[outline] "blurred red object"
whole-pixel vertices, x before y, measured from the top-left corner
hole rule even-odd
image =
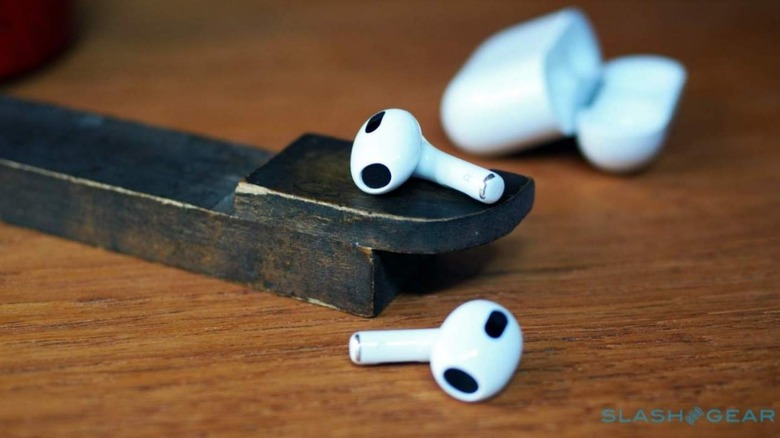
[[[2,79],[22,73],[39,65],[56,54],[65,47],[71,36],[72,12],[72,2],[68,0],[0,0],[0,79]]]

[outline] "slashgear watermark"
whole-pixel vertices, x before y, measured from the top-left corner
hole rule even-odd
[[[622,424],[637,423],[655,424],[686,423],[692,426],[704,422],[716,424],[720,423],[729,424],[756,423],[775,423],[775,409],[759,409],[713,408],[705,409],[697,406],[689,410],[680,409],[676,410],[656,408],[652,409],[638,409],[634,411],[625,411],[621,409],[602,409],[601,414],[601,422]]]

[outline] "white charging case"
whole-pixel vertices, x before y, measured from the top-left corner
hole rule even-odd
[[[497,155],[522,150],[553,139],[575,135],[582,152],[596,167],[615,172],[633,171],[650,162],[661,149],[686,79],[685,67],[673,59],[652,55],[632,55],[603,63],[597,39],[586,17],[578,9],[568,8],[506,29],[492,36],[480,45],[446,88],[441,105],[441,117],[444,129],[455,145],[468,152],[485,155]]]

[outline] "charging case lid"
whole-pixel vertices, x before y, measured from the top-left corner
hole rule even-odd
[[[495,155],[526,149],[542,142],[570,135],[577,135],[583,152],[597,166],[612,170],[630,170],[638,165],[627,156],[636,148],[643,149],[645,157],[652,156],[661,146],[685,81],[685,69],[674,60],[657,56],[628,56],[603,64],[597,39],[585,15],[577,8],[568,8],[506,29],[490,37],[479,46],[446,88],[441,105],[441,117],[444,129],[455,145],[471,153]],[[625,152],[611,164],[607,158],[615,147]]]
[[[636,170],[652,160],[661,149],[674,115],[686,78],[685,69],[680,63],[672,59],[654,55],[634,55],[615,59],[605,65],[600,86],[591,104],[579,110],[576,120],[577,141],[584,156],[596,167],[613,172],[628,172]]]

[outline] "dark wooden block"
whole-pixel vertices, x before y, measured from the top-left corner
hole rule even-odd
[[[375,316],[394,298],[408,275],[413,275],[421,255],[454,251],[488,243],[510,232],[532,208],[534,181],[523,176],[501,172],[507,183],[506,195],[494,206],[485,206],[461,194],[415,178],[393,193],[377,197],[359,192],[349,177],[350,142],[316,135],[305,135],[269,161],[269,153],[253,148],[36,103],[0,98],[0,220],[151,260],[242,283],[364,316]]]

